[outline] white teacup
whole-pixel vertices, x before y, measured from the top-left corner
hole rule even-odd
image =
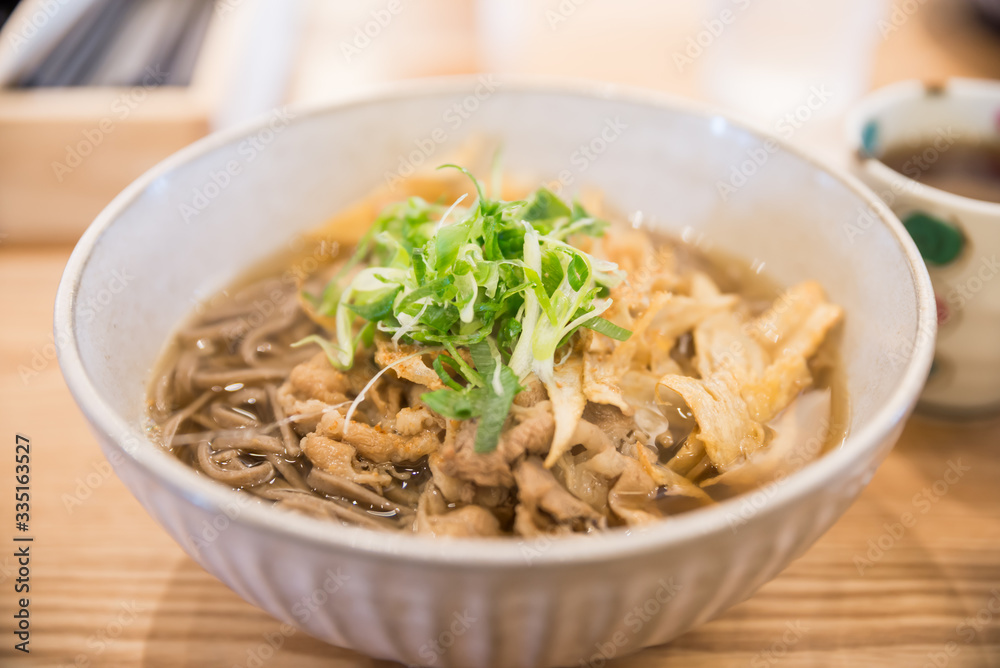
[[[1000,277],[1000,203],[976,200],[924,185],[879,161],[888,148],[919,143],[926,148],[905,164],[904,173],[916,176],[957,143],[987,140],[1000,141],[1000,82],[953,78],[941,86],[910,81],[890,85],[867,96],[855,107],[848,120],[848,137],[853,153],[853,170],[904,223],[925,259],[935,289],[939,325],[935,362],[921,398],[921,408],[954,416],[1000,411]],[[859,212],[857,225],[844,228],[848,236],[864,235],[867,212]]]

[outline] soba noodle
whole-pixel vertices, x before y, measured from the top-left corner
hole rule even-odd
[[[560,341],[549,366],[544,362],[516,378],[521,387],[501,416],[489,413],[509,388],[501,376],[518,361],[513,337],[504,349],[503,320],[489,337],[494,361],[467,347],[415,342],[407,325],[425,317],[430,301],[388,318],[396,334],[375,328],[361,337],[348,368],[334,368],[340,349],[326,340],[335,333],[334,311],[322,306],[325,285],[351,280],[368,265],[349,265],[350,247],[308,239],[296,258],[281,257],[236,290],[226,290],[179,331],[150,390],[149,415],[162,445],[203,475],[281,508],[318,518],[385,531],[412,531],[444,536],[479,536],[559,534],[642,524],[712,503],[787,474],[818,456],[843,435],[835,425],[846,409],[838,383],[834,337],[828,335],[841,318],[840,309],[827,302],[821,288],[811,281],[782,292],[737,261],[708,258],[688,245],[620,225],[603,236],[574,237],[566,271],[580,252],[593,269],[595,301],[608,325],[590,320]],[[439,205],[422,204],[435,225],[462,188],[453,179],[411,186],[443,196]],[[385,196],[350,210],[349,219],[373,220]],[[473,205],[451,213],[450,222],[476,213]],[[484,448],[482,434],[491,422],[498,431]],[[325,342],[323,352],[310,345],[292,347],[303,340]],[[628,277],[619,284],[605,278],[616,271]],[[529,297],[522,295],[519,317],[529,308]],[[303,272],[301,258],[309,256],[314,266]],[[573,210],[574,220],[592,221]],[[487,306],[500,298],[482,297]]]

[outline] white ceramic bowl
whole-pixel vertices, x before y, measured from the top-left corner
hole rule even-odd
[[[364,100],[268,119],[249,127],[207,138],[171,157],[135,182],[107,207],[83,236],[68,265],[56,301],[55,328],[63,374],[117,473],[144,506],[200,564],[253,604],[323,640],[377,657],[442,666],[576,666],[670,640],[753,593],[805,550],[843,513],[890,450],[917,398],[931,361],[935,320],[931,287],[920,257],[903,229],[857,182],[747,127],[655,94],[590,86],[561,86],[462,79],[412,84]],[[601,187],[613,203],[671,231],[766,265],[766,271],[784,284],[815,277],[847,312],[842,346],[851,404],[850,434],[841,448],[767,489],[638,530],[541,542],[441,540],[344,528],[237,501],[239,494],[205,479],[145,440],[142,425],[149,374],[173,331],[198,299],[219,289],[248,266],[379,184],[411,154],[432,151],[431,164],[472,134],[503,137],[505,167],[531,178],[570,176],[573,184]],[[869,210],[876,213],[862,236],[849,237],[844,229]],[[740,173],[753,172],[734,193],[719,186]]]

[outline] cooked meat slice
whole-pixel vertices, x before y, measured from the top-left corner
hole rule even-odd
[[[441,445],[437,432],[427,431],[411,436],[406,436],[388,431],[353,420],[349,425],[344,426],[344,417],[339,411],[330,411],[323,416],[316,430],[318,434],[353,445],[362,456],[376,463],[392,462],[390,463],[413,462],[438,450]]]
[[[502,535],[499,522],[489,510],[477,505],[470,505],[439,515],[418,514],[416,524],[416,530],[421,533],[425,533],[438,537],[446,536],[453,537],[489,537]]]
[[[519,424],[502,433],[498,448],[504,455],[505,459],[510,462],[526,452],[531,454],[542,455],[549,451],[555,431],[556,426],[551,403],[546,401],[535,404],[528,409],[516,411],[514,415]]]
[[[567,524],[559,524],[551,518],[535,509],[529,508],[525,505],[520,504],[515,507],[513,530],[513,534],[525,537],[536,537],[548,534],[569,534],[573,532],[573,528]]]
[[[302,438],[301,445],[304,453],[315,466],[331,474],[339,476],[358,484],[367,485],[378,489],[391,483],[391,478],[387,473],[376,470],[363,470],[358,466],[356,449],[349,444],[314,433]]]
[[[540,380],[532,373],[521,383],[525,389],[514,397],[514,405],[525,407],[529,407],[546,400],[548,396],[544,386]]]
[[[501,535],[500,523],[488,509],[475,505],[471,505],[450,511],[441,492],[433,483],[427,486],[418,503],[417,515],[414,527],[415,531],[436,536],[465,537],[484,537]]]
[[[351,391],[351,383],[347,375],[335,369],[323,353],[319,353],[311,359],[296,366],[292,369],[287,379],[278,390],[278,399],[286,415],[293,415],[313,413],[326,406],[340,404],[350,400],[348,395]]]
[[[387,339],[380,337],[376,339],[375,363],[383,368],[396,364],[392,369],[398,377],[429,388],[433,390],[443,388],[444,384],[433,369],[427,366],[421,356],[412,357],[403,362],[400,361],[420,351],[417,346],[393,343]]]
[[[582,529],[588,526],[596,526],[603,520],[602,516],[587,504],[574,496],[564,488],[538,458],[529,457],[517,465],[514,471],[514,476],[518,486],[518,498],[522,507],[533,515],[542,511],[559,523],[574,525],[574,529]]]
[[[517,424],[502,433],[496,450],[488,453],[477,453],[474,446],[477,423],[473,420],[462,422],[450,421],[449,433],[440,452],[439,466],[442,472],[457,479],[474,482],[479,485],[488,487],[497,486],[509,487],[515,484],[510,466],[527,453],[541,455],[548,452],[556,428],[550,402],[544,401],[526,409],[517,409],[512,414]]]
[[[709,499],[704,492],[681,476],[665,469],[661,472],[654,469],[655,476],[651,476],[640,461],[613,448],[607,448],[579,464],[564,463],[568,486],[579,496],[588,500],[591,505],[603,510],[607,507],[622,521],[630,525],[645,523],[659,517],[649,503],[656,493],[658,487],[670,485],[671,492],[684,490],[685,495],[700,500]],[[634,445],[627,449],[641,455],[646,454],[642,445]]]
[[[279,390],[277,396],[283,410],[288,411],[287,418],[291,423],[291,427],[299,436],[303,436],[315,430],[324,413],[335,410],[336,404],[332,406],[321,401],[313,399],[305,401],[298,401]]]
[[[440,450],[440,470],[449,476],[484,486],[512,486],[514,481],[509,462],[505,459],[503,451],[499,447],[490,453],[479,453],[475,451],[475,437],[477,424],[475,420],[460,421],[448,420],[445,440]]]
[[[334,368],[322,352],[309,360],[294,367],[286,380],[277,391],[277,399],[284,413],[293,420],[293,426],[298,433],[305,434],[315,430],[321,416],[336,406],[347,405],[361,390],[372,375],[372,366],[359,360],[351,370],[345,373]],[[391,410],[394,391],[386,390],[387,398],[382,397],[382,388],[371,388],[363,407],[368,414],[385,415]]]
[[[472,482],[461,480],[445,473],[442,467],[442,457],[440,453],[432,453],[428,459],[428,466],[433,477],[434,485],[438,488],[445,499],[450,502],[472,503],[475,497],[476,487]]]
[[[395,430],[399,433],[405,436],[414,436],[425,430],[434,430],[442,428],[442,419],[436,416],[425,406],[417,408],[404,408],[395,413],[394,424]]]
[[[564,456],[556,466],[551,469],[558,478],[574,496],[582,500],[600,513],[607,514],[607,497],[612,481],[587,466],[587,462],[579,463],[576,458]]]

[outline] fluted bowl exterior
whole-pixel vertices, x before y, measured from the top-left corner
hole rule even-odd
[[[198,142],[147,173],[112,202],[85,234],[67,266],[56,302],[55,331],[64,377],[120,478],[147,510],[197,562],[247,600],[282,621],[285,635],[300,629],[335,645],[410,664],[460,667],[600,665],[609,658],[667,641],[747,597],[809,547],[848,507],[892,447],[927,375],[933,347],[935,312],[926,270],[901,225],[855,180],[721,114],[649,93],[582,84],[512,81],[484,77],[416,83],[357,100],[311,110],[278,110],[258,123]],[[199,300],[368,191],[426,163],[441,162],[471,137],[501,138],[506,168],[526,179],[557,179],[569,193],[596,186],[622,211],[642,211],[645,223],[702,245],[759,262],[781,283],[817,278],[847,313],[841,344],[851,411],[845,444],[807,467],[751,494],[642,528],[548,540],[448,540],[339,527],[247,502],[242,496],[195,473],[145,438],[144,420],[146,385],[172,333]]]

